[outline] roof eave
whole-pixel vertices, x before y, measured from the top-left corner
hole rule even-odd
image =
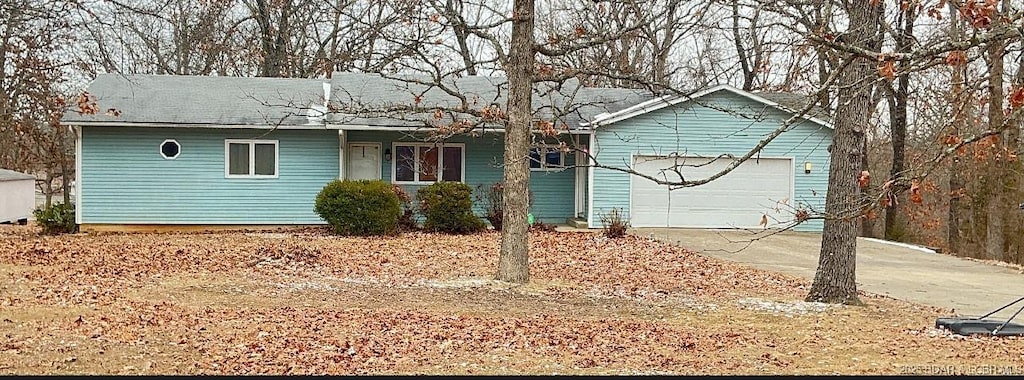
[[[316,129],[323,130],[336,129],[327,124],[320,123],[310,124],[281,124],[277,125],[267,124],[230,124],[208,123],[171,123],[149,122],[123,122],[101,121],[63,121],[62,124],[70,126],[89,127],[132,127],[155,128],[198,128],[221,129],[278,129],[301,130]]]
[[[343,124],[338,124],[328,123],[329,129],[334,129],[348,131],[374,131],[397,132],[426,132],[430,130],[430,127],[421,125],[404,125],[400,126],[390,125]],[[573,128],[575,129],[561,130],[557,134],[588,134],[592,133],[592,129],[584,128]],[[505,133],[505,128],[481,128],[473,131],[487,133],[487,132],[500,133]],[[537,131],[533,131],[533,133],[542,133]]]

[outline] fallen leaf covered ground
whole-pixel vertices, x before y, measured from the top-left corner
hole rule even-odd
[[[128,234],[39,236],[33,227],[0,226],[0,374],[749,374],[1024,374],[1024,339],[955,336],[933,328],[934,319],[945,311],[864,293],[862,307],[802,303],[808,284],[803,280],[720,261],[642,237],[607,239],[595,233],[566,232],[530,233],[532,283],[519,286],[492,281],[500,238],[496,232],[464,236],[412,233],[386,238],[341,238],[320,229],[177,234]]]

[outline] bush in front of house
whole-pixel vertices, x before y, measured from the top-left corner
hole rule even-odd
[[[494,229],[498,231],[502,230],[503,220],[503,197],[502,197],[504,186],[503,182],[497,182],[486,188],[485,189],[483,184],[477,186],[478,192],[482,193],[477,199],[484,204],[485,212],[485,217]]]
[[[610,238],[618,238],[626,236],[629,223],[623,216],[621,210],[618,208],[613,208],[607,213],[601,215],[600,219],[603,226],[603,236]]]
[[[500,181],[488,187],[481,185],[477,185],[477,202],[482,203],[485,211],[485,217],[494,229],[500,231],[503,226],[503,212],[504,208],[503,199],[504,183]],[[528,195],[529,206],[532,207],[533,203],[533,193],[529,190]]]
[[[75,221],[75,208],[74,204],[54,203],[47,207],[34,210],[33,214],[36,223],[40,225],[42,229],[42,233],[52,235],[77,232],[78,227]]]
[[[423,226],[427,231],[465,234],[478,232],[486,228],[484,222],[472,212],[472,190],[467,184],[456,182],[439,182],[422,188],[417,191],[417,197],[420,209],[425,218]]]
[[[335,180],[328,183],[316,197],[314,211],[332,226],[337,234],[346,235],[387,235],[396,233],[401,212],[400,201],[391,184],[378,180],[343,181]]]
[[[401,213],[398,220],[398,227],[399,231],[416,231],[419,227],[415,219],[414,210],[412,206],[412,199],[408,192],[402,187],[398,185],[393,185],[393,189],[400,202],[401,208]]]

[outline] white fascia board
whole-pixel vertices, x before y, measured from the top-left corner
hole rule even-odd
[[[291,130],[326,130],[335,129],[328,125],[320,124],[298,125],[258,125],[236,124],[207,124],[185,123],[164,123],[120,122],[98,121],[84,121],[82,122],[63,122],[63,124],[71,126],[90,127],[134,127],[157,128],[196,128],[219,129],[268,129]]]
[[[340,124],[334,124],[328,123],[327,126],[331,129],[335,129],[349,131],[426,131],[432,129],[424,126],[378,126],[362,125]]]
[[[338,124],[328,124],[329,129],[335,129],[349,131],[376,131],[421,132],[430,131],[432,128],[424,126],[382,126],[360,125]],[[575,130],[559,131],[558,134],[591,134],[594,132],[589,129],[579,129]],[[480,132],[485,132],[505,133],[505,128],[486,128],[477,131]]]

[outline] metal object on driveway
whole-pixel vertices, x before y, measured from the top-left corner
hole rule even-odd
[[[1024,301],[1024,296],[1014,301],[989,313],[979,317],[952,317],[938,318],[936,321],[936,328],[945,328],[957,334],[966,336],[980,334],[984,335],[1003,336],[1020,336],[1024,335],[1024,325],[1012,322],[1024,309],[1023,305],[1009,318],[1005,320],[991,319],[986,318],[1013,305]]]

